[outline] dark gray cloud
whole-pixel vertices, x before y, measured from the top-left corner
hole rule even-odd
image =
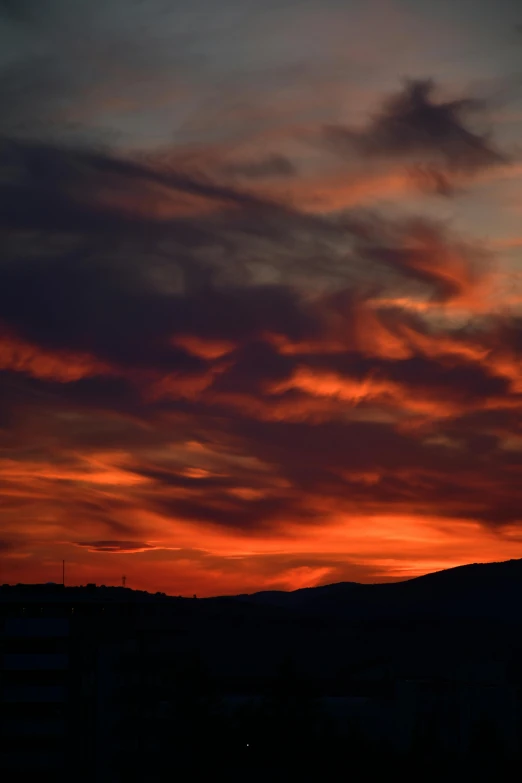
[[[222,171],[226,175],[239,178],[251,179],[276,178],[283,178],[295,176],[298,172],[295,166],[287,157],[280,155],[274,154],[261,159],[230,163],[222,167]]]
[[[0,191],[4,251],[0,266],[0,319],[17,333],[42,345],[88,351],[119,363],[140,363],[150,366],[198,371],[205,363],[168,342],[177,333],[240,339],[269,328],[299,337],[315,331],[312,314],[307,313],[289,287],[282,285],[219,285],[219,276],[232,277],[233,270],[247,269],[249,242],[264,233],[264,241],[273,245],[282,237],[293,244],[302,226],[309,232],[314,222],[236,190],[196,180],[187,175],[158,173],[154,168],[98,154],[6,143],[3,148],[4,187]],[[195,195],[223,207],[223,215],[175,217],[163,220],[128,212],[124,206],[104,206],[104,198],[130,195],[139,203],[153,185],[165,186],[170,194]],[[207,260],[209,247],[217,260]],[[330,229],[318,222],[319,233]],[[228,204],[236,205],[229,215]]]
[[[223,185],[175,171],[160,171],[153,165],[116,158],[106,153],[6,142],[0,162],[4,175],[0,191],[0,225],[4,241],[0,270],[0,320],[21,336],[49,347],[81,350],[119,364],[202,372],[206,363],[169,342],[174,335],[182,333],[241,341],[271,330],[299,340],[319,334],[323,317],[301,299],[292,283],[298,275],[310,286],[344,285],[367,291],[398,287],[406,281],[423,283],[434,297],[448,300],[462,293],[470,280],[440,272],[437,251],[456,248],[438,227],[419,222],[392,226],[376,218],[353,215],[335,219],[308,216]],[[174,214],[164,219],[139,208],[155,197],[155,187],[165,188],[163,195]],[[203,200],[191,215],[177,216],[176,209],[186,196]],[[257,284],[253,272],[257,268],[282,282]],[[469,270],[472,279],[475,259],[463,248]]]
[[[412,162],[416,161],[424,165],[414,167],[412,172],[420,184],[444,194],[452,193],[452,181],[455,174],[471,175],[482,169],[505,163],[508,159],[495,145],[489,135],[474,129],[473,118],[485,113],[485,104],[470,98],[451,100],[437,100],[435,83],[431,80],[413,80],[406,83],[402,91],[386,99],[382,107],[364,128],[357,129],[341,126],[330,126],[324,129],[324,139],[332,149],[342,154],[362,156],[366,158],[397,158]]]

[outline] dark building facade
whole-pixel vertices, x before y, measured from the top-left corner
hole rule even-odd
[[[137,757],[146,722],[140,718],[143,686],[149,680],[142,671],[140,622],[154,615],[154,609],[133,599],[131,591],[105,590],[87,588],[65,589],[59,585],[0,587],[0,778],[5,781],[27,779],[37,773],[38,782],[70,780],[118,781],[123,755],[127,755],[132,767],[132,756]]]

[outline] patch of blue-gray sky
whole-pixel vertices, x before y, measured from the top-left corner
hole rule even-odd
[[[499,82],[513,76],[522,64],[516,25],[522,15],[514,2],[489,3],[450,2],[430,3],[405,0],[342,3],[337,0],[279,0],[260,4],[253,0],[138,1],[111,0],[49,1],[5,0],[1,34],[2,91],[7,100],[7,125],[30,132],[47,124],[57,131],[115,139],[127,147],[151,147],[174,143],[213,143],[241,138],[262,126],[270,128],[287,122],[346,121],[364,117],[379,91],[392,91],[402,78],[433,78],[460,90],[472,82],[482,90],[505,88]]]

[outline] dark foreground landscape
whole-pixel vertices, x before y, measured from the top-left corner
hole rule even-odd
[[[495,564],[466,566],[399,583],[374,585],[345,583],[287,593],[273,592],[210,599],[178,598],[111,587],[46,585],[5,585],[0,588],[1,701],[0,770],[1,780],[132,781],[202,780],[226,776],[226,780],[323,780],[370,781],[393,775],[402,780],[510,779],[522,766],[522,560]]]

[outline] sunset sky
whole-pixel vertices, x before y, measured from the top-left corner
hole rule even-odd
[[[385,582],[465,563],[522,558],[522,8],[517,0],[32,0],[0,0],[0,582],[60,581],[63,558],[69,583],[117,584],[174,594],[203,595],[297,588],[340,581]]]

